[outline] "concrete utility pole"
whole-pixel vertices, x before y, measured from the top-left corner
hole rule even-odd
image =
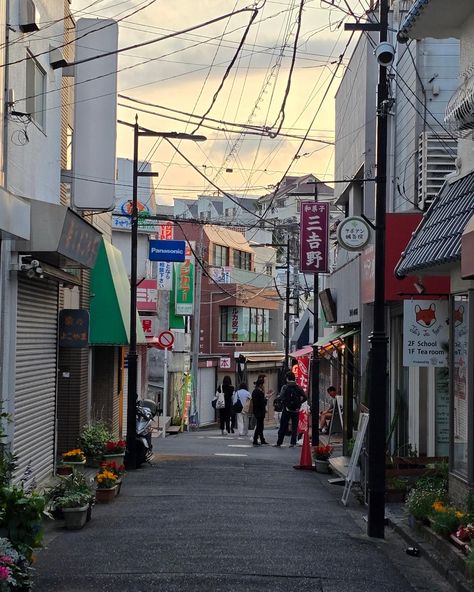
[[[379,65],[377,96],[376,190],[375,247],[375,291],[373,313],[373,331],[369,338],[371,344],[370,359],[369,394],[369,413],[368,506],[368,536],[378,538],[384,538],[386,426],[387,380],[387,340],[385,322],[385,216],[386,212],[388,96],[387,67],[391,63],[389,55],[386,60],[377,50],[376,54]],[[379,0],[379,23],[345,24],[345,30],[379,31],[379,47],[387,42],[388,30],[388,0]]]

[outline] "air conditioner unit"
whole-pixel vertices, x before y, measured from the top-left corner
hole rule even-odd
[[[22,0],[20,4],[20,10],[19,27],[22,32],[33,32],[39,30],[39,22],[40,20],[39,13],[33,0]]]

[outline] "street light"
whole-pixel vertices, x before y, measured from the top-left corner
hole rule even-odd
[[[134,128],[133,175],[131,225],[131,262],[130,285],[130,326],[129,349],[127,358],[128,364],[127,431],[127,450],[125,458],[126,469],[136,469],[136,414],[137,392],[137,368],[138,364],[137,341],[137,329],[136,325],[137,315],[137,255],[138,233],[138,177],[156,177],[159,173],[138,171],[138,145],[140,137],[160,137],[170,139],[183,140],[204,141],[208,138],[204,136],[175,132],[158,132],[138,126],[138,116],[136,115],[134,125],[119,120],[118,123]]]

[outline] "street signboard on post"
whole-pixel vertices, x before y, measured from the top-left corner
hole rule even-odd
[[[303,273],[311,273],[316,274],[329,272],[328,251],[329,211],[329,204],[312,201],[301,201],[300,218],[300,271]]]
[[[161,332],[158,337],[158,345],[160,349],[172,349],[174,342],[174,336],[172,332],[167,330]]]
[[[404,300],[403,366],[434,367],[448,367],[448,344],[449,340],[448,309],[448,300]]]
[[[149,240],[149,260],[154,261],[184,262],[185,260],[186,242],[179,240]]]

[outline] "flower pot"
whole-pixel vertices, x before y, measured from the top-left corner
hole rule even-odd
[[[114,487],[110,488],[97,488],[96,491],[96,501],[99,503],[107,503],[111,501],[115,498],[117,486],[115,485]]]
[[[77,508],[63,508],[63,512],[65,521],[65,525],[67,529],[72,530],[77,530],[82,528],[86,524],[87,516],[88,506],[85,506]]]
[[[59,475],[66,476],[72,474],[72,467],[68,465],[60,464],[62,465],[58,465],[56,469],[56,474]]]
[[[62,466],[65,467],[69,467],[71,470],[76,469],[83,470],[86,464],[86,460],[84,460],[79,462],[77,461],[63,461]]]
[[[86,522],[88,522],[91,520],[92,516],[92,511],[93,503],[94,502],[90,501],[87,508],[86,518]]]
[[[103,454],[102,457],[104,461],[109,462],[115,462],[120,465],[123,464],[125,453],[124,451],[123,453],[111,454]]]
[[[329,461],[327,460],[322,460],[316,459],[315,462],[315,466],[316,472],[325,473],[329,473]]]

